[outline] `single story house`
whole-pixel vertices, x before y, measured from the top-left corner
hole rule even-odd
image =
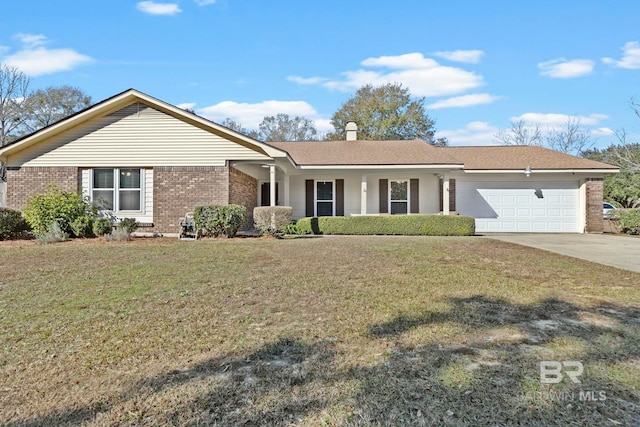
[[[176,233],[181,219],[197,205],[241,203],[251,213],[256,205],[284,205],[293,207],[293,217],[333,215],[430,214],[458,214],[475,217],[477,232],[602,232],[603,175],[619,171],[610,165],[532,146],[436,147],[419,140],[393,141],[358,141],[356,125],[349,124],[345,141],[263,143],[131,88],[1,148],[0,159],[6,166],[4,206],[21,210],[30,196],[44,191],[50,183],[67,190],[80,190],[91,200],[118,217],[135,217],[149,232]]]

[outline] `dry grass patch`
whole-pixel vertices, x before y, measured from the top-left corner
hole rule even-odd
[[[388,237],[367,236],[286,240],[244,239],[181,242],[170,240],[135,240],[128,243],[76,242],[42,246],[11,244],[0,247],[0,423],[10,425],[130,425],[136,424],[167,425],[372,425],[475,425],[486,424],[607,425],[639,423],[640,357],[640,275],[506,243],[476,238]],[[580,360],[586,368],[580,384],[540,385],[539,360]],[[606,400],[587,402],[578,400],[580,391],[605,391]],[[575,393],[575,401],[545,397],[542,392]]]

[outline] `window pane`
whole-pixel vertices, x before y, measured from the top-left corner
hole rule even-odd
[[[125,191],[119,191],[119,211],[140,211],[140,191],[134,191],[129,190]]]
[[[113,169],[93,169],[93,188],[114,188]]]
[[[120,169],[120,188],[125,188],[140,189],[140,169]]]
[[[329,181],[330,182],[317,182],[317,200],[329,200],[329,201],[333,200],[333,182]]]
[[[333,202],[318,202],[317,205],[317,216],[333,216]]]
[[[99,210],[114,210],[114,205],[113,190],[93,190],[93,201],[96,205]]]
[[[404,201],[408,200],[408,181],[390,181],[391,195],[391,200],[404,200]]]
[[[391,214],[407,214],[407,202],[391,202]]]

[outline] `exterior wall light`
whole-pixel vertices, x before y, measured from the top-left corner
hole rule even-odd
[[[524,172],[526,177],[529,178],[532,173],[531,167],[529,166],[527,166]]]

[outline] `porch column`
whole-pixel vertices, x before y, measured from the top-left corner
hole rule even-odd
[[[442,175],[443,183],[442,195],[443,201],[442,199],[443,205],[443,215],[449,215],[450,213],[449,208],[450,204],[449,181],[449,176],[448,174],[444,174]]]
[[[270,179],[270,206],[276,206],[276,172],[275,165],[269,165]]]
[[[361,180],[361,215],[366,215],[367,213],[367,177],[366,175],[362,175]]]
[[[290,206],[290,177],[287,173],[283,174],[283,205],[286,206]]]

